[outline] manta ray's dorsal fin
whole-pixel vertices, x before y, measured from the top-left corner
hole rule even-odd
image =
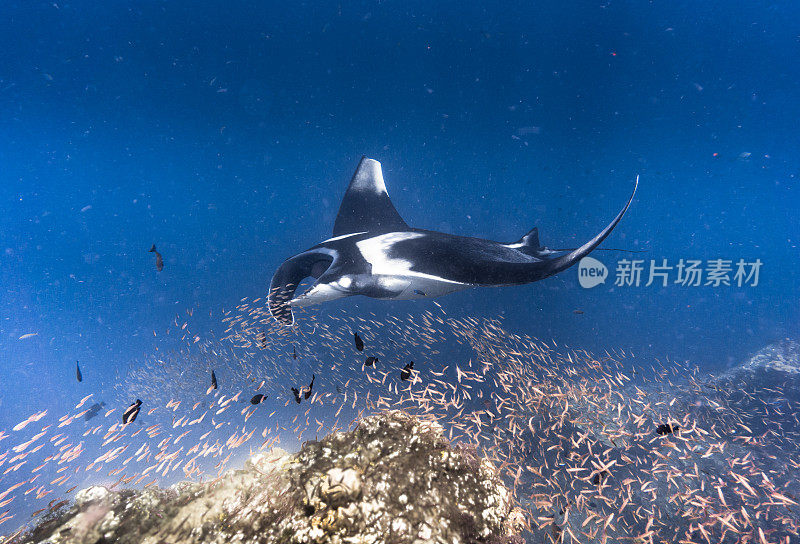
[[[524,253],[531,255],[535,255],[544,249],[539,242],[538,227],[533,227],[528,233],[512,244],[505,244],[505,246],[512,249],[516,249]]]
[[[334,226],[333,231],[333,237],[359,232],[366,232],[383,233],[409,230],[408,226],[395,209],[389,197],[385,187],[380,162],[363,156],[343,198]]]

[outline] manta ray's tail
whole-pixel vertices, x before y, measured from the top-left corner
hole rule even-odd
[[[623,208],[609,225],[594,237],[583,245],[567,254],[546,261],[544,272],[540,279],[554,275],[572,266],[598,247],[601,242],[607,237],[620,221],[626,212],[632,201],[638,188],[639,176],[637,175],[633,191],[629,199]]]

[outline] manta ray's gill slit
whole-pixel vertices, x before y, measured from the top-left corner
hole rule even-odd
[[[738,528],[740,541],[753,541],[762,525],[780,521],[787,535],[799,529],[791,514],[794,500],[787,488],[797,467],[781,465],[766,455],[748,455],[743,446],[752,443],[796,459],[797,445],[782,422],[738,409],[731,391],[705,388],[688,368],[670,361],[643,361],[621,351],[596,354],[509,332],[500,319],[457,317],[427,310],[415,315],[365,318],[341,315],[310,316],[295,329],[285,329],[269,318],[264,302],[243,300],[237,308],[223,314],[224,335],[219,339],[195,329],[190,316],[181,316],[172,324],[184,346],[174,351],[163,349],[131,364],[115,393],[96,417],[85,419],[87,398],[62,414],[37,412],[0,436],[8,448],[0,456],[3,479],[0,501],[10,508],[40,508],[69,489],[95,484],[127,486],[166,485],[182,479],[214,478],[252,453],[281,445],[294,450],[301,442],[350,426],[354,419],[376,411],[400,410],[438,421],[447,440],[480,453],[505,478],[532,529],[562,528],[565,508],[587,533],[598,535],[654,535],[677,542],[702,526],[711,539],[732,538],[726,523]],[[121,410],[137,397],[144,402],[134,423],[121,424]],[[352,331],[363,337],[364,354],[353,350]],[[664,423],[679,431],[661,437],[655,430]],[[407,381],[400,376],[408,361],[415,361]],[[219,389],[209,389],[210,371],[215,371]],[[364,367],[366,355],[378,358],[374,366]],[[257,394],[266,395],[255,404],[250,401]],[[290,388],[298,388],[298,403]]]

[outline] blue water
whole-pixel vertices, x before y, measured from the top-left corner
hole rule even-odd
[[[176,314],[193,307],[209,328],[219,328],[219,314],[245,297],[264,297],[273,271],[288,257],[329,237],[340,199],[362,154],[380,161],[394,206],[411,226],[511,242],[538,225],[542,244],[572,248],[589,239],[616,215],[640,175],[640,188],[628,213],[604,246],[647,252],[593,254],[613,270],[619,258],[668,259],[762,260],[759,285],[704,287],[579,287],[576,268],[533,285],[464,291],[438,300],[450,314],[504,316],[509,329],[591,350],[613,348],[689,361],[714,372],[740,361],[770,341],[799,335],[798,268],[800,141],[796,127],[800,116],[798,6],[790,2],[517,2],[494,8],[450,2],[359,3],[173,2],[5,1],[0,9],[0,426],[9,427],[37,407],[75,399],[74,362],[80,359],[85,378],[111,388],[118,369],[154,349],[153,332],[167,329]],[[349,315],[390,315],[433,306],[428,302],[385,302],[356,297],[330,303]],[[151,244],[164,255],[164,271],[156,272]]]

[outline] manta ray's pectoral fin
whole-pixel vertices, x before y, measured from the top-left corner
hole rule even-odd
[[[382,233],[408,230],[408,226],[396,210],[387,193],[380,163],[366,157],[362,157],[341,203],[337,217],[334,224],[333,237],[359,232],[367,232]]]
[[[311,276],[319,278],[335,259],[327,253],[320,251],[308,251],[295,256],[285,261],[277,270],[273,276],[270,287],[268,298],[268,304],[271,315],[278,321],[287,326],[292,326],[294,322],[291,306],[291,301],[298,286],[303,279]]]

